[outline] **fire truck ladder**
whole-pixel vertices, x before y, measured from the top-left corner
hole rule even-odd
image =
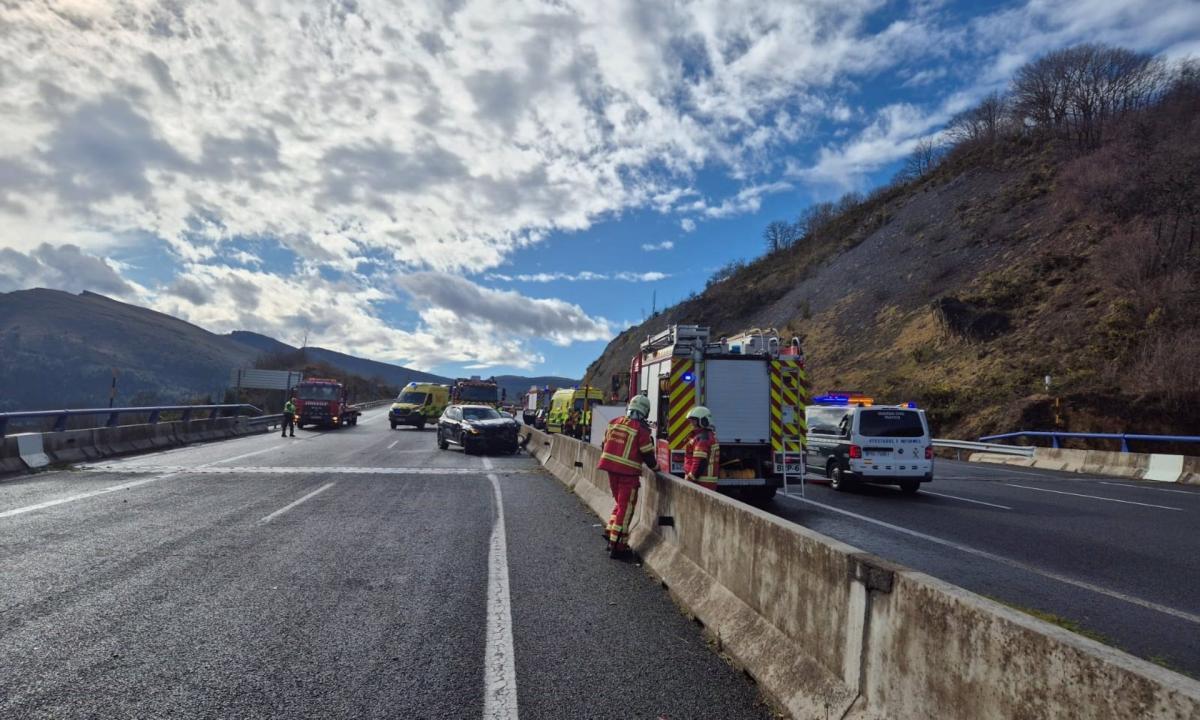
[[[805,496],[805,435],[798,430],[803,424],[803,405],[799,404],[802,396],[802,368],[797,365],[785,365],[780,367],[780,376],[784,386],[792,390],[792,396],[796,398],[796,404],[785,404],[781,406],[782,422],[785,432],[781,439],[783,448],[782,457],[782,473],[783,491],[785,495],[790,495],[790,482],[798,480],[801,499]],[[798,461],[796,471],[788,472],[793,465],[790,461],[794,450]],[[787,429],[795,429],[798,433],[790,436],[785,433]]]

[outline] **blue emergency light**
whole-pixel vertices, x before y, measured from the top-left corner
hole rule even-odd
[[[695,376],[690,372],[686,372],[682,377],[682,381],[689,383],[693,382]]]

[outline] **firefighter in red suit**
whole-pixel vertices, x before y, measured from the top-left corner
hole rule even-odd
[[[616,557],[628,552],[629,529],[634,515],[643,463],[653,470],[656,466],[653,438],[646,422],[650,409],[649,401],[645,396],[637,395],[628,403],[626,416],[614,419],[607,425],[598,468],[609,473],[610,487],[615,503],[614,509],[606,527],[606,538],[608,542],[610,556]]]
[[[686,480],[692,481],[713,490],[717,490],[717,479],[720,466],[720,448],[712,419],[712,413],[704,406],[697,406],[688,413],[687,417],[692,427],[692,435],[685,447],[684,467]]]

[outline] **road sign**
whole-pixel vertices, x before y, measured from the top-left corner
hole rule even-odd
[[[284,371],[253,369],[235,369],[231,371],[230,384],[235,387],[250,389],[288,390],[298,384],[302,379],[302,374],[298,371]]]

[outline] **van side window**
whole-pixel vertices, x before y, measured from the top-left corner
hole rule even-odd
[[[829,435],[840,435],[839,426],[846,418],[847,410],[841,407],[830,407],[810,406],[807,410],[807,419],[810,434]]]

